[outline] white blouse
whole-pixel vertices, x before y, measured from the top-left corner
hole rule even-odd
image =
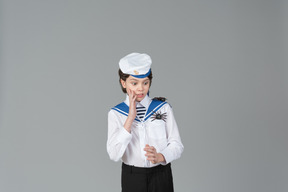
[[[128,113],[111,109],[108,114],[108,130],[107,151],[111,160],[118,161],[121,159],[125,164],[140,167],[152,167],[159,164],[152,164],[145,155],[144,147],[147,144],[156,148],[157,152],[162,154],[166,160],[163,164],[167,164],[180,157],[184,147],[181,141],[178,129],[171,106],[167,103],[165,103],[155,112],[151,112],[149,118],[149,114],[144,114],[148,118],[141,120],[137,119],[132,123],[131,134],[124,128],[124,124],[127,118]],[[140,103],[136,101],[136,106],[144,106],[146,109],[146,113],[151,103],[152,99],[146,95],[146,96]],[[124,103],[129,107],[129,98],[127,94],[125,102]],[[158,115],[156,119],[156,114]]]

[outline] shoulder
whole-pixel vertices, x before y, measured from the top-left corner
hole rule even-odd
[[[122,102],[118,104],[111,108],[112,110],[119,109],[124,109],[128,107],[125,103],[126,102]]]
[[[115,107],[122,106],[122,105],[126,105],[124,101],[122,102],[121,102],[115,105],[116,104],[112,105],[113,107],[110,107],[113,109]]]
[[[116,105],[109,110],[108,115],[111,115],[109,116],[119,114],[125,115],[127,116],[129,112],[129,107],[124,103],[126,102],[121,102],[123,103],[120,103]]]
[[[156,99],[156,101],[160,101],[165,102],[167,99],[164,97],[155,97],[151,99],[155,101]]]
[[[161,105],[161,108],[165,108],[167,110],[171,110],[172,108],[172,106],[167,102],[167,98],[165,97],[155,97],[151,99],[153,100],[151,101],[155,104],[153,105]]]

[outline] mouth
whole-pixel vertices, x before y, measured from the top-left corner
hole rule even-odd
[[[137,98],[140,98],[144,97],[144,94],[137,94]]]

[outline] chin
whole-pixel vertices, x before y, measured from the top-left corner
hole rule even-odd
[[[145,98],[140,98],[135,100],[138,102],[140,102]]]
[[[146,96],[145,94],[144,96],[140,98],[136,98],[136,101],[141,102]]]

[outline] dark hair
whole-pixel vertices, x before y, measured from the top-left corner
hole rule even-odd
[[[126,88],[123,87],[121,82],[121,78],[123,81],[127,81],[125,80],[131,75],[123,73],[119,68],[118,72],[119,76],[119,82],[123,92],[126,93],[127,93]],[[151,72],[147,77],[148,77],[150,81],[150,85],[148,86],[151,86],[153,76],[152,75],[152,69]]]

